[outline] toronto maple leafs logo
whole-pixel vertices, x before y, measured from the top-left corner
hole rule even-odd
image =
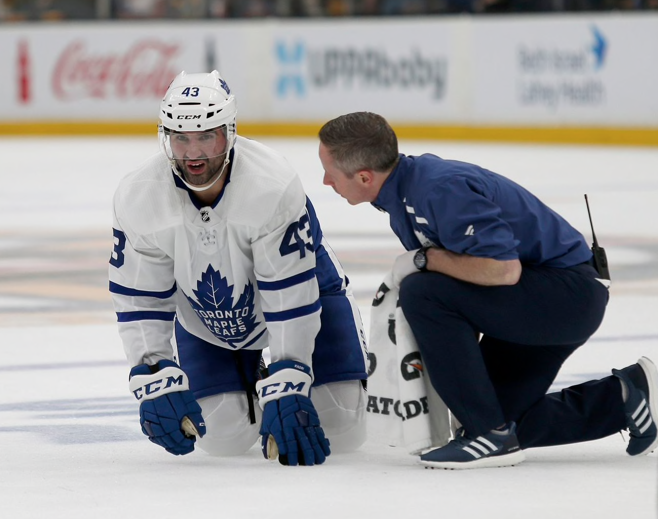
[[[237,302],[233,305],[233,285],[229,285],[225,277],[224,277],[210,265],[197,282],[197,289],[193,291],[197,301],[186,295],[187,299],[199,318],[213,335],[233,348],[237,348],[239,343],[243,343],[260,323],[256,321],[256,317],[254,313],[254,288],[251,282],[247,284]]]

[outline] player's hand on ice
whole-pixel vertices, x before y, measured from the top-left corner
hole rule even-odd
[[[419,271],[414,264],[414,257],[418,250],[417,248],[416,250],[408,251],[398,256],[395,260],[392,272],[392,276],[391,280],[394,288],[399,289],[401,283],[404,278],[411,274],[419,272]]]
[[[196,436],[204,436],[206,429],[200,407],[189,388],[189,382],[187,376],[174,361],[162,360],[152,366],[145,364],[135,366],[130,373],[130,389],[140,403],[140,421],[143,433],[154,443],[161,446],[174,455],[184,455],[193,451]]]
[[[285,360],[271,364],[268,368],[269,376],[257,382],[256,386],[260,406],[263,410],[261,429],[263,454],[266,458],[276,459],[278,454],[279,462],[284,465],[313,465],[322,464],[330,453],[329,441],[325,437],[317,412],[309,396],[312,381],[309,367],[299,362]]]

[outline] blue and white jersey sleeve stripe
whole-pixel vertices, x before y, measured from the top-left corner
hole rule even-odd
[[[263,298],[268,298],[268,292],[276,294],[275,298],[280,298],[289,302],[288,309],[273,312],[263,311],[264,316],[267,322],[290,320],[317,312],[320,308],[319,299],[309,303],[305,293],[305,287],[312,287],[317,284],[314,270],[309,270],[289,278],[273,282],[258,281],[258,287]]]
[[[316,266],[313,239],[308,214],[304,208],[301,213],[296,216],[281,217],[280,222],[273,222],[252,245],[254,269],[261,298],[262,309],[269,334],[269,345],[273,362],[285,359],[293,359],[312,366],[311,356],[314,348],[314,340],[320,328],[320,316],[321,308],[318,283],[315,273]]]
[[[132,238],[119,227],[119,223],[115,219],[114,236],[114,249],[110,260],[109,275],[109,289],[117,316],[118,328],[129,363],[133,366],[144,363],[153,364],[161,359],[173,357],[173,350],[170,342],[176,310],[175,296],[177,289],[173,273],[173,261],[161,251],[147,248],[143,242],[139,251],[134,248]]]

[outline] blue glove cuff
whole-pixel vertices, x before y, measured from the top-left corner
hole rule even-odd
[[[129,388],[138,401],[151,400],[170,393],[189,390],[189,381],[187,376],[180,368],[177,364],[169,360],[161,360],[154,366],[149,366],[145,364],[140,365],[133,368],[130,373]]]
[[[309,366],[300,362],[289,360],[283,360],[270,364],[267,369],[269,374],[271,375],[275,373],[284,369],[294,369],[300,371],[307,374],[307,375],[311,376],[311,370]]]
[[[292,395],[309,397],[312,383],[311,372],[309,367],[302,363],[288,360],[284,360],[272,364],[268,367],[269,375],[267,378],[257,381],[256,386],[259,401],[259,405],[263,410],[268,402]]]

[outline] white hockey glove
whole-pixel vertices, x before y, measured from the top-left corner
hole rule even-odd
[[[268,368],[269,376],[257,382],[256,387],[260,406],[263,411],[260,433],[262,437],[262,448],[265,458],[274,459],[278,458],[281,465],[307,465],[322,464],[330,453],[329,441],[325,437],[317,412],[309,396],[312,382],[309,367],[301,363],[288,360],[272,363]]]
[[[414,264],[414,257],[419,249],[408,251],[398,256],[395,260],[392,272],[392,278],[393,288],[399,289],[401,283],[404,278],[411,274],[419,272],[419,271]]]
[[[133,367],[130,373],[130,389],[140,403],[140,421],[143,433],[148,436],[149,440],[175,455],[184,455],[193,451],[196,436],[204,436],[206,429],[200,407],[189,388],[189,383],[186,375],[174,361],[162,360],[153,366],[143,364]]]

